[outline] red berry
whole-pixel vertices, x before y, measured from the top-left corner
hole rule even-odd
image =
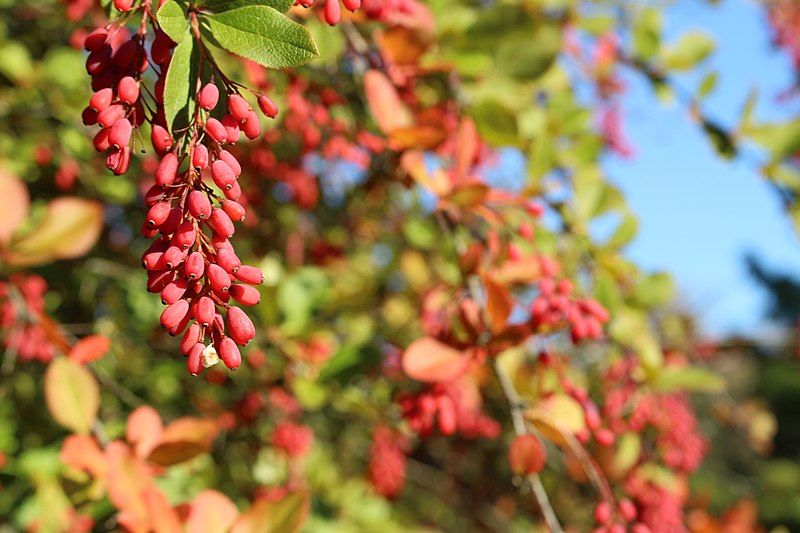
[[[229,144],[234,144],[239,141],[240,133],[240,126],[236,118],[229,114],[224,116],[221,120],[221,124],[225,127],[226,133],[226,139]]]
[[[233,93],[229,95],[227,100],[228,108],[232,116],[240,123],[244,122],[252,109],[246,100],[241,95]]]
[[[99,113],[99,112],[103,111],[109,107],[114,97],[114,91],[110,88],[104,88],[94,93],[89,101],[89,107]]]
[[[198,299],[195,310],[195,318],[202,326],[207,327],[213,322],[216,311],[216,307],[213,300],[206,296],[204,296]]]
[[[225,248],[218,250],[216,257],[216,263],[220,266],[227,272],[230,274],[235,274],[235,273],[241,265],[241,262],[234,252],[231,250]]]
[[[130,142],[133,127],[127,119],[123,118],[114,123],[114,124],[109,131],[108,140],[111,146],[118,147],[116,148],[127,146]]]
[[[98,121],[103,128],[110,128],[117,121],[125,117],[126,112],[124,107],[118,103],[107,107],[98,113]]]
[[[234,225],[229,216],[222,209],[214,208],[208,220],[208,223],[212,230],[219,235],[229,238],[234,234],[235,230]]]
[[[324,8],[324,18],[327,23],[332,26],[337,24],[340,20],[341,16],[341,12],[339,4],[339,0],[326,0]]]
[[[205,261],[202,253],[198,251],[190,253],[187,258],[184,267],[184,275],[190,280],[199,279],[203,275],[205,268]]]
[[[185,220],[178,228],[171,239],[171,243],[175,246],[181,248],[182,250],[186,250],[195,243],[196,236],[196,232],[194,224],[191,220]]]
[[[162,202],[155,203],[149,210],[146,217],[146,223],[152,227],[157,227],[162,225],[167,219],[172,208],[169,202],[165,201],[160,201]]]
[[[241,355],[239,349],[234,341],[229,337],[223,337],[218,344],[218,353],[220,358],[227,368],[234,370],[240,366],[241,362]]]
[[[255,266],[241,265],[234,275],[239,281],[253,285],[263,284],[264,278],[263,272]]]
[[[159,154],[163,154],[169,151],[172,147],[173,141],[171,136],[167,130],[158,124],[153,124],[151,132],[151,141],[154,148]]]
[[[88,34],[84,42],[84,47],[86,51],[93,52],[99,50],[105,45],[108,33],[104,28],[97,28]]]
[[[177,328],[187,315],[189,308],[189,301],[185,300],[179,300],[168,306],[162,313],[160,318],[160,322],[163,327],[168,330],[173,330]]]
[[[346,9],[352,12],[354,12],[358,10],[361,6],[361,0],[342,0],[342,2]]]
[[[247,116],[246,119],[242,125],[242,130],[248,139],[254,139],[258,137],[261,132],[261,125],[258,116],[254,111],[250,111]]]
[[[198,219],[206,219],[210,216],[212,208],[211,203],[206,193],[198,190],[194,190],[188,195],[187,202],[187,208],[192,216]]]
[[[194,322],[186,331],[180,344],[180,350],[184,355],[188,355],[193,346],[201,341],[202,329],[200,325]]]
[[[205,125],[205,129],[209,136],[215,141],[220,144],[226,143],[228,138],[228,134],[226,129],[224,125],[218,120],[212,117],[207,120]]]
[[[223,161],[218,159],[212,163],[211,168],[212,179],[219,188],[223,190],[230,189],[236,180],[236,175],[229,165]]]
[[[241,175],[242,170],[241,166],[236,158],[229,151],[225,150],[221,150],[217,155],[218,159],[224,161],[232,169],[234,173],[237,177]]]
[[[109,140],[109,129],[102,129],[93,137],[93,145],[98,152],[104,152],[110,148],[111,144]]]
[[[165,286],[161,293],[162,303],[170,305],[178,301],[186,292],[188,286],[186,281],[184,279],[178,278]]]
[[[187,369],[190,374],[194,376],[198,375],[202,369],[202,363],[201,361],[202,353],[205,347],[202,343],[196,343],[190,350],[187,356]]]
[[[266,117],[270,118],[275,118],[279,111],[277,106],[273,100],[269,96],[261,94],[258,99],[258,103],[259,107]]]
[[[241,346],[247,345],[255,336],[255,327],[250,319],[243,310],[237,307],[230,307],[227,312],[227,322],[229,334],[234,341]]]
[[[139,97],[140,90],[139,85],[133,77],[129,76],[124,76],[119,82],[117,86],[117,93],[119,100],[130,105],[132,105],[136,103]]]
[[[219,95],[219,91],[217,87],[214,83],[207,83],[201,90],[198,96],[198,103],[203,110],[209,111],[215,108],[218,102]]]
[[[132,7],[134,0],[114,0],[114,5],[116,9],[120,11],[125,12],[129,11]]]
[[[176,178],[179,162],[177,155],[173,152],[168,152],[163,158],[156,169],[155,176],[156,185],[164,186],[172,185]]]
[[[227,293],[231,285],[231,279],[228,273],[223,268],[216,264],[212,263],[208,265],[207,272],[208,279],[211,286],[214,291],[220,293]]]
[[[525,476],[540,472],[546,463],[546,455],[544,447],[538,438],[531,434],[524,434],[515,438],[509,449],[509,463],[511,468],[514,473],[520,476]]]
[[[257,289],[249,285],[237,284],[232,284],[229,290],[231,297],[239,303],[246,306],[252,306],[257,305],[260,301],[260,294]]]
[[[245,210],[243,206],[235,201],[226,199],[222,201],[222,208],[228,215],[233,221],[243,221],[245,217]]]
[[[209,159],[209,155],[208,150],[205,145],[200,144],[200,145],[195,146],[192,156],[192,166],[200,170],[204,169],[208,167]]]
[[[162,256],[163,266],[167,269],[171,269],[177,266],[182,263],[186,256],[185,251],[180,248],[176,246],[170,246],[164,253],[163,258]]]

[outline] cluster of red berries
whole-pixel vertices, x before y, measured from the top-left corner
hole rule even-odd
[[[241,308],[229,305],[231,299],[247,307],[260,302],[260,293],[252,285],[263,283],[263,273],[256,267],[242,264],[229,240],[235,232],[234,221],[243,221],[245,209],[238,201],[242,193],[238,181],[242,169],[235,156],[223,147],[238,142],[241,127],[249,139],[260,135],[260,121],[242,95],[231,93],[227,100],[229,112],[220,120],[210,116],[198,116],[198,125],[186,149],[176,146],[165,129],[153,136],[153,146],[162,158],[155,172],[155,183],[145,196],[149,209],[142,228],[143,235],[150,238],[161,235],[142,256],[143,265],[148,271],[148,291],[161,293],[162,301],[168,305],[161,317],[161,324],[171,335],[178,335],[193,321],[181,342],[181,349],[188,358],[187,367],[192,374],[216,363],[217,354],[228,368],[236,369],[242,361],[237,345],[244,346],[255,337],[254,325]],[[207,113],[217,106],[219,95],[216,85],[209,83],[202,88],[197,97],[198,106]],[[225,197],[220,197],[205,181],[213,182]],[[204,346],[205,337],[211,337],[212,345]],[[218,307],[226,310],[226,319],[218,311]],[[272,116],[274,107],[265,106]],[[154,133],[160,129],[157,124],[153,126]]]
[[[458,433],[465,438],[486,438],[490,439],[498,437],[501,429],[498,422],[462,400],[462,394],[455,384],[434,384],[416,394],[407,393],[399,396],[397,402],[402,410],[402,415],[413,431],[423,438],[431,436],[437,430],[441,435],[448,436]]]
[[[323,11],[323,19],[330,25],[335,25],[339,23],[341,19],[341,13],[340,0],[325,0]],[[355,12],[361,7],[361,0],[341,0],[341,2],[348,11]],[[317,2],[314,0],[295,0],[295,4],[307,8],[312,8]]]
[[[646,525],[639,523],[634,523],[638,515],[638,511],[635,504],[630,499],[622,499],[614,505],[606,501],[602,501],[595,507],[594,514],[594,519],[598,526],[592,533],[625,533],[630,530],[633,533],[648,533],[649,529]],[[627,529],[624,524],[631,524],[630,529]]]
[[[102,127],[94,137],[93,144],[98,151],[106,153],[106,167],[117,175],[126,173],[131,163],[133,131],[146,121],[145,107],[141,97],[141,76],[149,67],[148,56],[143,35],[139,33],[132,35],[123,27],[112,25],[107,28],[98,28],[87,35],[83,46],[89,53],[85,66],[92,79],[92,89],[95,91],[83,113],[83,123],[88,126],[98,124]],[[159,31],[151,47],[150,56],[156,64],[162,66],[162,72],[167,71],[163,66],[169,62],[171,49],[175,44],[164,34]]]
[[[19,274],[10,276],[8,281],[0,281],[0,330],[8,332],[7,336],[3,339],[3,345],[8,352],[15,353],[21,361],[29,361],[34,360],[46,363],[53,359],[56,353],[56,347],[50,340],[41,322],[44,315],[44,296],[48,288],[44,279],[37,275],[25,275]]]
[[[272,445],[281,450],[290,457],[301,457],[306,455],[313,443],[314,437],[313,431],[310,427],[290,421],[285,420],[278,423],[273,430],[272,439]]]
[[[213,80],[202,87],[195,96],[196,110],[187,127],[171,134],[163,103],[165,81],[175,43],[157,27],[148,51],[146,38],[149,1],[141,5],[144,21],[133,36],[123,27],[114,24],[94,30],[86,36],[84,46],[89,53],[86,63],[94,92],[83,114],[84,124],[102,127],[94,138],[95,149],[106,154],[106,166],[117,175],[125,173],[130,165],[138,130],[146,121],[150,126],[150,138],[153,148],[160,159],[154,172],[155,183],[144,195],[148,211],[141,230],[143,236],[156,239],[143,255],[142,262],[148,273],[147,291],[160,294],[166,308],[161,316],[161,325],[173,336],[184,334],[180,347],[187,360],[187,369],[194,375],[222,360],[228,368],[235,369],[242,363],[239,347],[247,344],[255,337],[255,327],[243,310],[230,304],[232,300],[243,306],[256,305],[260,299],[260,292],[253,286],[263,282],[263,274],[258,268],[242,264],[229,240],[235,232],[234,222],[244,221],[245,209],[240,200],[242,192],[238,179],[242,172],[241,165],[227,147],[236,143],[242,134],[252,140],[261,134],[260,118],[236,87],[218,72],[228,92],[221,115],[217,114],[221,91]],[[268,95],[257,94],[257,104],[264,115],[273,119],[279,111]],[[158,77],[152,90],[147,88],[141,76],[152,66]],[[129,0],[114,0],[115,9],[124,12],[130,11],[135,3]]]
[[[530,310],[532,323],[536,329],[556,328],[565,323],[570,327],[573,342],[577,343],[587,339],[600,339],[603,334],[603,324],[609,321],[610,316],[607,310],[594,299],[576,299],[572,298],[573,286],[570,280],[565,279],[557,282],[551,278],[547,277],[539,282],[539,293],[536,299],[532,302]]]
[[[372,436],[372,443],[370,449],[370,459],[368,467],[368,477],[375,491],[386,498],[394,498],[400,494],[405,485],[407,461],[405,451],[409,445],[407,439],[396,431],[386,425],[378,425],[374,430]]]

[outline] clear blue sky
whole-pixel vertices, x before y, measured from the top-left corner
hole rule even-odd
[[[605,165],[610,176],[624,190],[632,207],[640,218],[640,234],[628,248],[628,255],[647,270],[667,270],[677,279],[680,300],[700,317],[704,330],[712,336],[733,332],[757,333],[767,325],[762,321],[765,299],[748,276],[742,257],[751,250],[772,267],[800,274],[800,244],[776,197],[753,166],[745,162],[726,162],[717,157],[696,124],[691,123],[681,105],[654,104],[655,96],[644,81],[629,76],[625,108],[626,133],[638,151],[633,161],[611,157]],[[766,119],[778,119],[798,110],[796,104],[780,104],[775,97],[792,84],[792,70],[787,58],[772,48],[763,14],[754,1],[724,0],[716,7],[692,0],[680,0],[667,10],[666,39],[670,40],[688,29],[707,28],[717,39],[717,50],[705,67],[719,71],[719,84],[705,106],[708,114],[726,126],[734,125],[750,87],[758,87],[761,95],[756,116]],[[685,87],[696,88],[699,75],[680,80]]]

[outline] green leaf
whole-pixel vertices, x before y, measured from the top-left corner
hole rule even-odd
[[[282,13],[287,12],[294,4],[293,0],[206,0],[200,3],[200,7],[205,10],[209,10],[217,13],[248,6],[265,6],[270,7]]]
[[[662,16],[660,11],[656,9],[650,8],[642,11],[635,22],[633,29],[633,41],[634,51],[637,56],[646,60],[652,58],[658,51],[660,41],[662,22]]]
[[[491,100],[485,100],[472,108],[471,113],[482,136],[490,143],[494,145],[516,145],[518,142],[518,129],[516,116],[510,111],[497,101]]]
[[[704,77],[699,86],[697,92],[697,96],[700,100],[706,97],[716,88],[718,81],[718,74],[715,72],[710,72]]]
[[[196,72],[198,65],[194,43],[194,39],[183,39],[174,50],[166,77],[163,97],[166,121],[172,133],[179,128],[188,124],[191,115],[196,89],[191,82],[196,79]]]
[[[724,379],[720,376],[702,368],[694,367],[673,368],[665,367],[660,370],[652,382],[652,386],[657,390],[664,392],[684,391],[695,392],[719,392],[725,389],[726,383]]]
[[[709,56],[714,51],[715,43],[713,39],[704,33],[696,31],[691,31],[681,36],[679,40],[662,51],[662,59],[667,67],[676,70],[689,70]]]
[[[771,157],[772,161],[778,161],[794,154],[800,149],[800,120],[793,120],[788,122],[776,123],[768,123],[749,126],[742,132],[748,136],[756,143],[768,151]]]
[[[212,15],[201,17],[201,30],[204,37],[217,46],[237,55],[254,61],[268,68],[288,68],[302,65],[320,56],[317,47],[306,28],[289,19],[273,8],[261,5],[251,5]]]
[[[531,35],[527,35],[504,39],[497,48],[497,65],[501,71],[515,78],[523,80],[532,80],[538,78],[547,71],[554,62],[561,48],[561,31],[556,25],[542,25]]]
[[[179,43],[185,38],[188,33],[188,19],[186,13],[186,6],[175,0],[167,0],[159,9],[157,13],[157,19],[161,28],[174,42]]]

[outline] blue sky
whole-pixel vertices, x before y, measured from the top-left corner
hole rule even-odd
[[[758,333],[769,325],[762,322],[765,298],[748,276],[742,257],[751,250],[772,267],[800,274],[800,244],[775,195],[751,163],[743,161],[725,162],[716,156],[705,137],[679,104],[657,104],[651,90],[643,80],[628,76],[628,93],[625,99],[625,129],[637,152],[633,161],[611,157],[605,166],[610,176],[626,193],[629,203],[640,218],[640,233],[628,249],[628,255],[645,269],[671,271],[678,284],[680,300],[699,317],[705,332],[714,336],[733,332]],[[772,48],[763,14],[754,1],[724,0],[716,7],[692,0],[681,0],[667,10],[666,40],[671,40],[686,30],[705,28],[715,36],[718,49],[702,71],[718,70],[718,87],[706,103],[707,114],[726,126],[734,126],[750,87],[758,87],[761,96],[756,115],[763,119],[779,119],[796,110],[778,102],[777,95],[792,84],[792,70],[788,59]],[[680,80],[685,87],[695,88],[701,76],[691,76]]]

